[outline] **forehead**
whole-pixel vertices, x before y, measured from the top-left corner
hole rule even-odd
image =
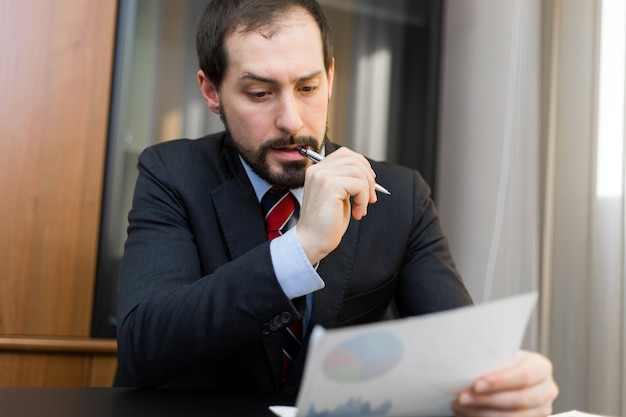
[[[236,71],[258,71],[259,67],[278,68],[285,65],[306,67],[309,71],[312,65],[324,67],[323,48],[320,29],[312,16],[303,9],[296,8],[285,12],[276,18],[270,23],[254,30],[244,31],[242,25],[225,38],[225,45],[228,64],[228,73],[232,69]]]

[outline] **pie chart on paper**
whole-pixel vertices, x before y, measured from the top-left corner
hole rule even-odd
[[[379,377],[389,372],[401,361],[403,354],[402,342],[395,336],[390,333],[378,332],[356,336],[343,342],[331,350],[324,359],[322,369],[325,375],[332,380],[340,382],[360,382]]]

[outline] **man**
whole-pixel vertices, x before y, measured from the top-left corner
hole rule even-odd
[[[210,110],[220,115],[227,131],[200,139],[168,142],[148,148],[142,153],[119,285],[118,340],[120,365],[137,385],[204,388],[216,391],[297,393],[305,360],[308,337],[314,324],[330,328],[382,320],[392,302],[401,316],[424,314],[471,304],[471,300],[455,268],[428,188],[418,173],[402,167],[369,161],[360,155],[331,143],[325,136],[328,102],[332,93],[334,66],[330,34],[326,18],[316,0],[213,0],[206,8],[198,29],[199,85]],[[537,354],[522,351],[514,367],[486,375],[458,394],[452,407],[457,415],[548,415],[557,392],[549,361]],[[268,241],[261,202],[269,189],[291,190],[296,199],[297,225]],[[281,349],[287,326],[304,323],[303,345],[286,375]],[[327,158],[315,165],[297,151],[299,146],[324,153]],[[375,182],[385,185],[393,195],[376,195]]]

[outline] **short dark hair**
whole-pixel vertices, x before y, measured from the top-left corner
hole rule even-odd
[[[228,65],[224,42],[226,37],[240,27],[246,32],[257,30],[271,23],[289,11],[298,8],[303,9],[311,15],[317,23],[321,33],[325,70],[329,71],[333,56],[333,45],[332,36],[328,20],[320,4],[315,0],[212,0],[206,5],[199,23],[196,38],[196,46],[199,64],[200,68],[208,79],[219,89]]]

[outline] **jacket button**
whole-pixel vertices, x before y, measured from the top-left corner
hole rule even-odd
[[[280,317],[283,324],[286,324],[291,322],[292,318],[292,314],[289,312],[283,312]]]

